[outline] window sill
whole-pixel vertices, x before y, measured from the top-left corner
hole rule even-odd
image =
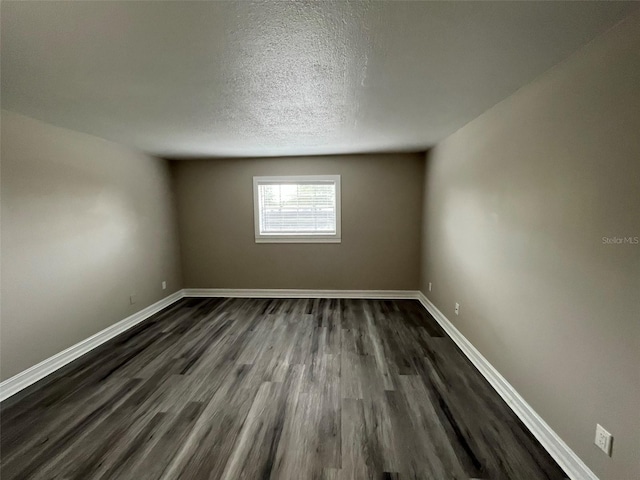
[[[315,244],[330,243],[341,243],[341,238],[325,238],[303,237],[275,237],[271,238],[267,237],[261,237],[259,238],[255,238],[255,243],[311,243]]]

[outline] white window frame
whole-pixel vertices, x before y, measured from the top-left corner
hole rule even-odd
[[[305,175],[301,176],[253,176],[253,183],[254,205],[254,217],[255,243],[341,243],[341,192],[340,175]],[[260,231],[260,215],[258,185],[263,184],[281,184],[322,183],[331,183],[335,185],[336,199],[336,233],[331,235],[321,234],[262,234]]]

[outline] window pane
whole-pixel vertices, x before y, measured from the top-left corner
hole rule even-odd
[[[315,183],[305,182],[303,183],[264,183],[258,185],[260,219],[260,234],[282,234],[293,235],[297,234],[312,235],[331,235],[336,233],[336,187],[334,182],[321,182]]]

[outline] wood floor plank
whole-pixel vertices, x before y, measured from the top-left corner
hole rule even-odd
[[[395,431],[400,438],[403,462],[402,471],[407,473],[410,477],[423,478],[438,478],[467,479],[475,472],[475,468],[465,469],[447,435],[447,431],[441,422],[432,403],[428,401],[429,395],[424,384],[418,375],[400,376],[400,387],[398,392],[388,396],[391,404],[392,418],[394,423]],[[420,440],[417,442],[411,441],[416,438]]]
[[[313,478],[324,478],[326,469],[339,469],[341,465],[341,412],[340,385],[338,381],[340,365],[338,356],[333,355],[322,355],[318,360],[313,362],[311,366],[305,367],[295,407],[285,424],[283,437],[278,448],[275,465],[271,477],[276,478]]]
[[[130,474],[131,478],[154,480],[160,478],[183,443],[189,434],[194,424],[199,417],[203,409],[203,405],[198,402],[189,402],[184,407],[180,413],[174,419],[169,429],[165,431],[159,440],[143,459]]]
[[[162,479],[186,478],[191,479],[220,479],[229,458],[232,454],[236,443],[259,388],[259,384],[255,382],[256,377],[251,375],[252,366],[246,365],[232,365],[232,371],[225,377],[223,382],[208,403],[187,437],[163,474]]]
[[[393,462],[389,458],[390,451],[384,451],[384,443],[381,443],[381,435],[377,433],[378,426],[376,422],[377,412],[371,409],[382,407],[380,402],[373,404],[361,399],[346,399],[342,400],[342,468],[339,477],[343,479],[368,478],[380,478],[388,469],[384,465]]]
[[[121,478],[132,478],[130,472],[134,470],[147,456],[157,441],[168,427],[169,423],[166,419],[167,413],[160,412],[153,415],[150,421],[141,429],[136,434],[132,431],[129,437],[129,441],[122,445],[106,458],[103,459],[100,466],[95,473],[94,478],[106,480],[113,480]]]
[[[283,382],[263,382],[260,387],[240,433],[233,452],[226,465],[221,478],[225,480],[266,478],[270,478],[276,459],[277,450],[287,418],[292,415],[297,403],[297,397],[304,367],[300,366],[294,366],[289,369]]]
[[[0,404],[0,475],[4,480],[45,479],[184,479],[207,480],[252,478],[291,479],[502,479],[557,480],[567,477],[420,303],[410,300],[199,298],[183,299],[68,365],[51,376]]]

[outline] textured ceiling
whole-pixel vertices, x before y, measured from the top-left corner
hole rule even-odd
[[[2,107],[65,127],[86,132],[161,155],[177,157],[294,155],[426,149],[563,59],[639,7],[632,2],[360,2],[335,1],[307,2],[3,2],[1,14],[2,68]]]

